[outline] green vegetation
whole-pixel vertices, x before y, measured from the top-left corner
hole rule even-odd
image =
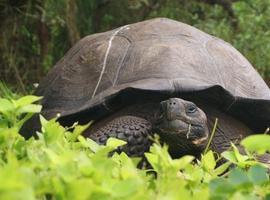
[[[11,86],[15,87],[17,91],[22,92],[33,90],[33,83],[38,82],[46,73],[65,53],[72,45],[82,37],[94,33],[109,30],[127,24],[155,17],[166,17],[178,20],[192,25],[221,38],[231,43],[241,52],[247,57],[265,79],[269,83],[270,75],[270,4],[270,0],[247,0],[243,1],[237,0],[130,0],[60,0],[56,1],[48,0],[34,0],[13,1],[3,0],[0,4],[1,29],[0,38],[0,77]]]
[[[216,168],[217,162],[221,157],[216,160],[211,150],[205,153],[200,161],[194,161],[193,157],[188,155],[178,159],[172,159],[169,155],[166,146],[162,146],[157,142],[152,145],[150,152],[145,154],[146,158],[153,168],[149,169],[140,169],[136,168],[140,158],[130,158],[124,153],[114,153],[111,157],[107,155],[117,147],[126,143],[114,138],[108,140],[106,146],[100,146],[89,138],[85,138],[80,135],[89,125],[81,126],[75,124],[71,127],[61,127],[55,118],[49,121],[40,116],[42,127],[37,139],[25,140],[18,132],[22,124],[34,113],[38,113],[42,107],[33,103],[41,98],[34,96],[25,96],[17,99],[7,98],[0,98],[0,183],[0,199],[105,199],[266,199],[270,198],[270,182],[266,165],[257,161],[254,156],[256,152],[263,153],[270,150],[270,135],[256,135],[241,141],[247,150],[247,155],[241,155],[234,145],[231,151],[226,151],[221,156],[229,160]],[[235,168],[229,167],[234,162]]]

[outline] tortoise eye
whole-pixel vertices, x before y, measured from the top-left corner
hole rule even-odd
[[[188,106],[188,107],[186,111],[188,114],[191,114],[196,112],[197,110],[197,109],[196,105],[192,105]]]

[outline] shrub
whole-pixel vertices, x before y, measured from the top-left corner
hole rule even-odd
[[[218,167],[214,154],[211,150],[205,153],[200,161],[194,161],[194,157],[187,155],[178,159],[172,159],[168,153],[166,145],[162,146],[157,142],[153,144],[149,152],[144,154],[153,169],[140,169],[136,167],[140,159],[136,158],[130,158],[124,153],[115,153],[109,158],[108,153],[126,142],[111,137],[105,146],[100,146],[89,138],[85,138],[80,135],[90,124],[83,126],[75,124],[71,127],[63,127],[54,119],[48,121],[40,116],[42,127],[37,139],[25,140],[18,132],[22,124],[34,113],[40,112],[41,107],[34,103],[41,98],[33,96],[26,96],[16,100],[0,98],[0,199],[242,199],[255,199],[270,198],[270,183],[266,165],[255,160],[253,152],[263,153],[270,150],[270,135],[264,135],[251,136],[242,141],[247,150],[247,155],[241,155],[233,145],[233,149],[222,154],[228,161]],[[234,168],[229,167],[232,163],[236,164]]]

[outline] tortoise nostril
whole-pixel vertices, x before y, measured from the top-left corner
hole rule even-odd
[[[176,106],[176,101],[170,101],[166,104],[171,107],[172,107],[172,108]]]

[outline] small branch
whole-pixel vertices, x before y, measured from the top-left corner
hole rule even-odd
[[[11,52],[10,55],[8,57],[8,62],[10,66],[14,71],[16,80],[18,81],[20,87],[23,94],[26,94],[26,91],[25,86],[23,82],[18,69],[16,65],[13,60],[14,60],[15,55],[14,57]]]
[[[44,18],[45,18],[44,9],[43,10],[44,5],[44,1],[37,1],[36,4],[37,11],[38,15],[37,24],[37,30],[40,47],[40,62],[42,67],[44,62],[44,61],[49,52],[50,30],[49,32],[49,30]],[[37,67],[36,70],[36,72],[38,80],[41,78],[42,70],[42,68]]]
[[[74,0],[67,0],[66,7],[66,24],[68,29],[69,37],[71,45],[74,45],[80,38],[80,34],[77,27],[76,22],[76,16],[77,8],[76,1]]]
[[[7,58],[8,59],[8,63],[10,66],[14,71],[16,80],[17,80],[21,89],[21,92],[24,94],[26,94],[26,91],[25,86],[22,79],[20,75],[20,73],[17,67],[15,61],[14,63],[14,59],[16,59],[16,48],[14,51],[13,46],[11,46],[9,52],[10,52]],[[12,31],[13,33],[13,35],[15,35],[17,27],[15,24]],[[15,18],[15,21],[17,21],[17,18]]]

